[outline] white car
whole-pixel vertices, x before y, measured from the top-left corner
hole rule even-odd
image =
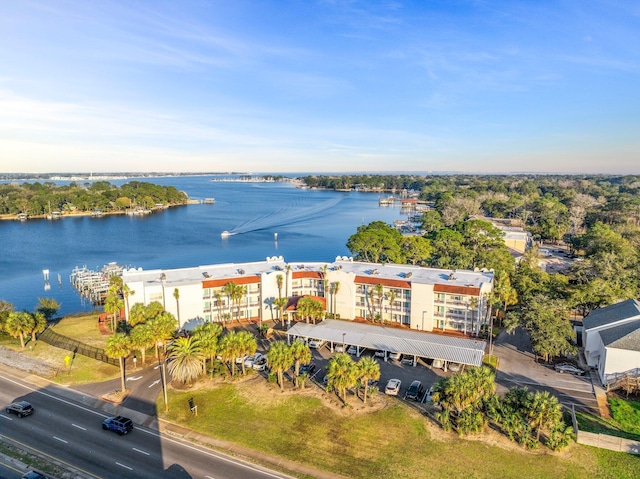
[[[401,380],[399,379],[390,379],[387,384],[385,390],[385,394],[393,396],[397,396],[400,390],[401,384]]]
[[[353,346],[349,346],[347,350],[347,353],[351,355],[356,355],[357,353],[357,347],[352,345]]]
[[[252,368],[255,363],[256,362],[262,358],[266,357],[260,353],[255,353],[254,355],[245,357],[244,362],[245,367]]]
[[[309,348],[319,349],[323,347],[325,345],[326,341],[319,339],[309,339],[308,344]]]
[[[449,371],[454,372],[459,372],[461,369],[461,365],[460,363],[450,362],[448,366]]]
[[[387,353],[383,350],[376,350],[374,354],[375,357],[385,357],[385,353]]]
[[[344,352],[345,348],[345,346],[344,345],[340,343],[341,344],[335,344],[334,347],[334,352],[339,353],[340,353]]]
[[[257,371],[263,371],[267,369],[267,360],[266,356],[261,356],[260,358],[255,361],[254,362],[252,366],[253,369]]]

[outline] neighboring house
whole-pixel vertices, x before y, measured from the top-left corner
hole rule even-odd
[[[180,326],[189,329],[199,322],[210,321],[240,320],[244,321],[279,320],[279,309],[275,304],[280,296],[287,298],[313,296],[324,298],[328,315],[346,319],[362,319],[391,324],[396,323],[415,330],[478,334],[481,324],[488,324],[488,298],[493,289],[494,272],[490,271],[444,270],[397,264],[377,264],[358,262],[346,257],[339,257],[332,263],[286,263],[282,257],[272,257],[260,262],[215,265],[169,270],[124,270],[123,281],[134,292],[129,301],[129,309],[136,301],[145,304],[158,300],[167,311],[180,318]],[[226,294],[225,287],[230,281],[244,288],[239,297],[232,298]],[[174,290],[179,289],[179,302],[174,297]]]
[[[583,342],[587,364],[598,369],[598,374],[603,385],[607,385],[624,374],[632,376],[640,375],[640,301],[632,299],[592,311],[583,320]]]

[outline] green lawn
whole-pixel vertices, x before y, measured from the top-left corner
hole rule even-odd
[[[289,392],[280,394],[274,384],[275,400],[270,393],[263,405],[256,397],[263,388],[252,385],[252,381],[264,381],[258,378],[235,384],[224,383],[210,389],[169,391],[169,412],[165,418],[207,434],[275,455],[354,478],[391,478],[406,479],[420,477],[449,478],[582,478],[586,476],[600,478],[636,478],[640,459],[623,453],[610,453],[575,444],[557,455],[543,448],[534,452],[526,451],[511,443],[502,448],[479,440],[465,440],[443,432],[423,416],[395,401],[388,407],[374,413],[339,412],[325,405],[322,399]],[[194,399],[199,415],[192,415],[187,404],[190,398]],[[164,404],[160,397],[157,410],[164,411]],[[246,391],[255,391],[253,397]]]
[[[584,431],[610,435],[640,441],[640,401],[627,400],[619,398],[610,398],[609,403],[612,414],[612,418],[608,419],[580,413],[576,413],[579,429]]]

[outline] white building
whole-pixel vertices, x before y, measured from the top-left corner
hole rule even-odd
[[[613,382],[618,377],[625,374],[632,376],[640,375],[640,303],[633,298],[622,302],[595,310],[583,319],[583,342],[587,364],[598,369],[598,374],[603,385]]]
[[[224,264],[165,270],[127,270],[123,272],[123,280],[134,294],[129,297],[130,308],[136,302],[146,304],[156,300],[178,318],[182,327],[190,327],[202,321],[222,322],[226,319],[252,321],[279,319],[279,309],[274,303],[277,299],[308,295],[324,298],[328,317],[373,320],[382,323],[398,323],[415,330],[432,331],[456,331],[469,334],[478,334],[481,324],[487,324],[488,297],[493,288],[494,275],[492,271],[445,270],[395,264],[377,264],[358,262],[346,257],[338,257],[333,263],[286,263],[282,257],[269,257],[265,261],[234,264]],[[231,282],[246,288],[240,298],[234,299],[228,296],[225,286]]]

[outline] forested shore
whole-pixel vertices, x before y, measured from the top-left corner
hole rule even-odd
[[[133,208],[151,209],[168,207],[187,204],[189,199],[187,194],[178,190],[172,186],[163,186],[141,181],[132,181],[119,187],[107,181],[99,181],[88,183],[71,182],[67,185],[59,185],[49,181],[42,183],[0,184],[0,218],[12,218],[19,214],[26,215],[31,218],[45,217],[57,211],[62,216],[87,215],[96,213],[105,214],[121,214]]]

